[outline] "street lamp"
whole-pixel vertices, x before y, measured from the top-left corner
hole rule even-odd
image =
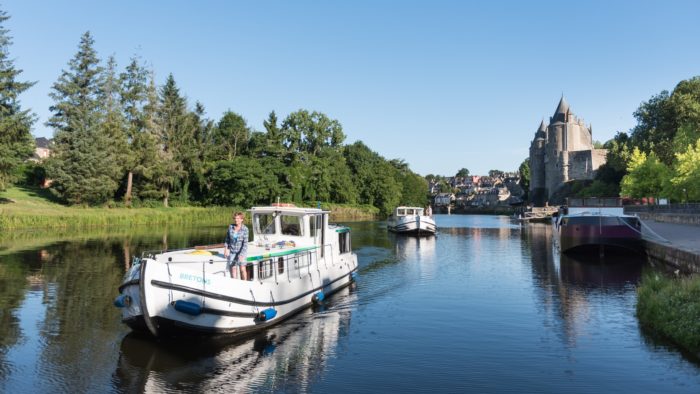
[[[685,198],[685,202],[687,205],[688,201],[687,190],[686,188],[683,188],[683,190]]]

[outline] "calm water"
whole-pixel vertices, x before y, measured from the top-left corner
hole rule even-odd
[[[331,297],[322,308],[307,311],[256,337],[234,340],[223,338],[196,343],[159,341],[129,333],[112,302],[130,255],[145,249],[170,248],[221,242],[224,229],[212,228],[106,231],[78,236],[70,234],[6,234],[0,240],[0,392],[224,392],[257,391],[300,392],[395,392],[700,393],[700,362],[641,331],[635,315],[635,286],[645,268],[638,259],[583,262],[560,256],[552,250],[550,227],[538,224],[520,229],[503,217],[438,215],[439,236],[432,238],[414,238],[389,235],[381,222],[348,223],[353,229],[353,243],[360,265],[358,284]]]

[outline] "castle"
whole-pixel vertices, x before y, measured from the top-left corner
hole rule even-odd
[[[592,139],[592,128],[584,124],[583,120],[573,115],[563,95],[554,114],[550,119],[549,125],[545,127],[544,119],[541,123],[531,144],[529,157],[530,169],[530,199],[535,206],[542,206],[549,201],[557,190],[565,183],[572,180],[593,179],[595,172],[606,160],[607,149],[594,149]]]

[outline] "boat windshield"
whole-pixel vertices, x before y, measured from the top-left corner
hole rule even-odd
[[[282,214],[280,217],[282,235],[299,236],[303,235],[301,231],[303,227],[302,224],[302,217],[293,215],[286,215]]]
[[[276,234],[275,218],[272,213],[258,213],[260,214],[255,214],[254,219],[255,233],[260,234]]]

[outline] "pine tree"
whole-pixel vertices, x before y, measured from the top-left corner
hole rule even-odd
[[[120,84],[120,101],[125,120],[125,132],[127,143],[124,168],[126,172],[126,189],[124,195],[125,205],[130,206],[132,201],[133,179],[136,168],[152,158],[143,155],[153,154],[156,150],[145,147],[155,147],[155,143],[149,143],[144,140],[143,134],[147,132],[146,127],[146,116],[145,108],[148,102],[148,73],[145,67],[139,64],[138,58],[134,57],[119,78]]]
[[[115,159],[106,148],[111,142],[102,126],[105,111],[100,101],[103,84],[103,70],[94,47],[94,41],[90,33],[86,32],[82,35],[78,51],[68,64],[68,70],[64,70],[59,78],[54,84],[50,96],[56,103],[49,108],[54,113],[46,125],[54,128],[54,150],[47,166],[47,176],[53,180],[51,188],[55,194],[70,204],[101,204],[112,198],[118,186],[114,173]]]
[[[186,101],[180,94],[172,74],[167,77],[165,85],[160,89],[159,104],[157,112],[157,119],[162,147],[162,162],[156,180],[163,196],[164,206],[168,205],[171,190],[182,189],[182,182],[186,175],[185,166],[186,159],[190,152],[186,148],[193,135],[190,129],[191,123],[187,118],[187,108]]]
[[[166,158],[161,138],[162,133],[158,121],[157,114],[159,106],[158,94],[154,78],[151,73],[145,92],[145,102],[140,112],[138,124],[141,129],[133,135],[133,150],[137,156],[134,168],[134,186],[138,197],[145,200],[158,199],[163,199],[167,207],[166,193],[164,193],[160,182],[168,176],[166,164]],[[127,119],[130,112],[127,105]]]
[[[108,168],[110,177],[118,183],[125,175],[125,168],[132,168],[132,155],[130,154],[129,139],[127,135],[127,129],[125,117],[121,105],[121,85],[118,77],[116,73],[116,61],[112,55],[108,60],[99,94],[98,99],[102,106],[102,120],[100,124],[102,133],[107,142],[102,151],[104,155],[111,158],[113,165]]]
[[[9,47],[12,43],[8,30],[4,28],[4,23],[9,17],[4,11],[0,11],[0,190],[4,190],[8,183],[14,181],[13,174],[17,166],[32,155],[34,148],[34,142],[30,131],[35,119],[34,115],[28,110],[22,110],[18,99],[19,95],[31,87],[35,82],[20,82],[15,80],[22,71],[15,68],[12,60],[9,56]]]

